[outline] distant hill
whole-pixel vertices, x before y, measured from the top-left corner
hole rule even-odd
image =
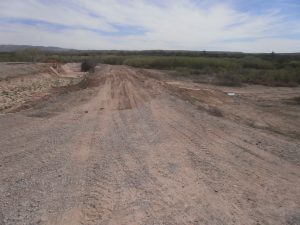
[[[213,55],[222,56],[229,56],[253,55],[260,55],[271,54],[269,53],[246,53],[242,52],[224,51],[201,51],[179,50],[95,50],[82,50],[62,48],[58,47],[46,46],[19,45],[18,45],[0,45],[0,53],[6,53],[14,52],[30,48],[38,48],[40,51],[54,53],[62,53],[66,52],[81,53],[90,53],[103,55],[107,54],[108,55],[154,55],[162,56],[160,55],[171,56],[197,56],[205,54],[209,56],[215,56]],[[281,55],[294,56],[299,57],[300,53],[274,53],[277,55]]]
[[[23,45],[0,45],[0,52],[14,52],[30,48],[37,48],[41,51],[48,52],[63,52],[72,51],[72,49],[68,49],[56,47],[52,47],[48,46],[47,47],[43,46],[39,46]]]

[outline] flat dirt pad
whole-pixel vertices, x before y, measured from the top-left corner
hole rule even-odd
[[[88,83],[93,85],[51,99],[38,108],[0,116],[0,224],[11,225],[36,224],[59,225],[101,225],[141,225],[167,224],[172,225],[207,224],[211,225],[232,224],[255,225],[295,225],[300,223],[300,175],[299,106],[287,104],[281,99],[274,98],[271,106],[266,108],[264,100],[270,100],[268,93],[259,100],[249,97],[251,90],[246,88],[244,93],[203,85],[154,79],[149,72],[121,66],[109,66],[101,65],[89,79]],[[226,91],[233,91],[238,94],[233,97],[227,96]],[[284,105],[288,110],[281,109]],[[299,92],[297,88],[291,91]]]

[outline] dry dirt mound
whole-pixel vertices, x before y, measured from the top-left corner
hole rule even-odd
[[[0,112],[8,112],[26,108],[30,107],[31,104],[38,100],[43,99],[50,94],[52,89],[55,87],[60,87],[72,84],[78,82],[74,79],[70,78],[66,76],[67,72],[60,66],[53,67],[53,64],[44,64],[40,63],[36,64],[31,63],[29,64],[22,63],[18,64],[8,63],[2,63],[0,69],[0,73],[2,77],[0,81]],[[70,70],[69,73],[73,73]]]
[[[240,87],[225,87],[194,83],[189,81],[166,81],[166,87],[178,96],[180,96],[198,106],[199,108],[204,110],[213,115],[233,120],[238,123],[242,123],[255,128],[261,129],[299,139],[300,137],[300,129],[297,123],[294,122],[300,120],[300,110],[296,103],[297,96],[300,96],[300,88],[276,87],[252,86]],[[234,93],[234,96],[229,96],[228,93]]]

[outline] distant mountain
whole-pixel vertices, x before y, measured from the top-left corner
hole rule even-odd
[[[22,50],[30,48],[37,48],[41,51],[48,52],[64,52],[71,51],[74,49],[68,49],[56,47],[52,47],[48,46],[47,47],[43,46],[39,46],[23,45],[0,45],[0,52],[13,52]]]
[[[14,52],[30,48],[38,48],[40,51],[53,53],[72,52],[91,53],[98,54],[96,53],[103,54],[110,54],[115,55],[121,54],[136,55],[140,54],[145,55],[155,55],[186,56],[196,56],[205,54],[210,55],[223,55],[227,56],[248,55],[254,55],[271,54],[269,53],[249,53],[229,51],[201,51],[179,50],[95,50],[81,50],[62,48],[59,47],[45,46],[19,45],[0,45],[0,53],[7,52]],[[299,51],[294,53],[274,53],[277,55],[300,56]]]

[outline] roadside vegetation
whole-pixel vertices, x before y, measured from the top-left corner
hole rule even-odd
[[[90,59],[85,59],[81,64],[81,71],[84,72],[94,72],[95,68],[95,67],[97,64],[96,62]]]
[[[264,54],[254,54],[232,53],[221,52],[165,51],[72,51],[60,53],[49,53],[45,52],[24,50],[20,52],[8,53],[0,53],[0,61],[24,61],[45,62],[58,61],[63,63],[68,62],[82,62],[82,71],[90,71],[98,63],[102,63],[114,65],[126,65],[141,68],[169,70],[175,76],[188,76],[198,82],[207,82],[220,85],[239,86],[245,83],[266,85],[271,86],[298,86],[300,83],[300,54],[278,54],[274,53]]]

